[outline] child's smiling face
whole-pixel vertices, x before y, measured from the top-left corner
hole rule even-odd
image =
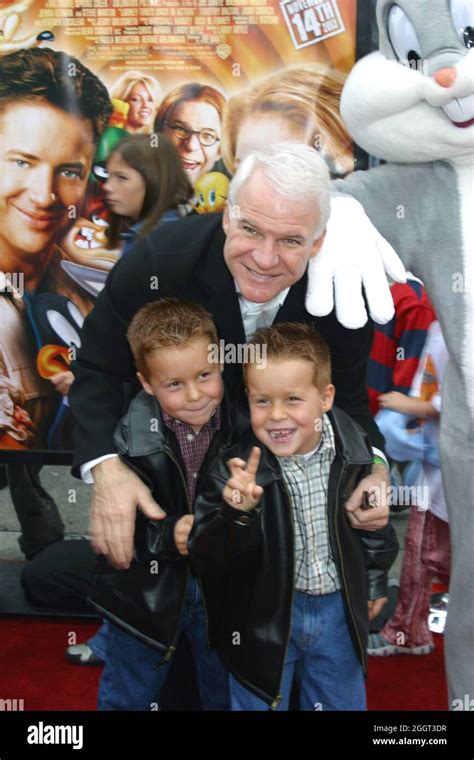
[[[311,362],[303,359],[286,359],[284,360],[268,360],[265,366],[250,364],[246,370],[246,384],[250,408],[252,428],[257,438],[270,449],[275,456],[283,457],[308,453],[317,447],[321,438],[321,423],[323,413],[329,411],[333,404],[335,392],[334,386],[330,384],[319,390],[314,384],[314,368]]]
[[[192,341],[183,346],[156,348],[146,359],[147,378],[137,373],[145,391],[156,398],[162,410],[172,417],[191,426],[196,433],[207,423],[222,401],[223,395],[222,366],[211,360],[209,350],[209,339],[204,337]]]

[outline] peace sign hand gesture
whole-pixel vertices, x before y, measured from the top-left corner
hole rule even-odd
[[[239,458],[232,458],[227,462],[231,475],[225,486],[223,493],[223,497],[227,504],[237,509],[244,511],[249,511],[257,506],[263,493],[263,487],[256,485],[256,476],[261,454],[261,450],[257,447],[253,447],[247,462]]]

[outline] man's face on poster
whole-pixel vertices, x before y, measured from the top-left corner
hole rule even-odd
[[[32,101],[7,105],[0,115],[0,253],[7,253],[20,259],[43,252],[72,226],[79,212],[85,191],[94,151],[93,133],[90,121],[71,114],[42,101]]]

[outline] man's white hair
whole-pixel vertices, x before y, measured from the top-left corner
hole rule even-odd
[[[320,220],[314,236],[317,240],[325,230],[330,214],[330,175],[325,162],[317,150],[301,143],[285,142],[251,153],[243,159],[230,183],[228,195],[229,206],[238,206],[236,199],[243,184],[257,171],[261,171],[272,187],[278,194],[296,200],[300,200],[302,205],[315,203],[319,206]]]

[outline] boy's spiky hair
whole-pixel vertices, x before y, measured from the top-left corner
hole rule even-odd
[[[299,323],[288,322],[276,324],[257,330],[249,343],[252,345],[264,347],[266,360],[273,360],[277,361],[299,359],[309,362],[313,365],[314,371],[313,377],[315,386],[322,391],[331,381],[331,358],[328,346],[323,337],[311,326]],[[248,360],[244,365],[244,372],[252,362]]]
[[[208,339],[210,343],[218,344],[217,331],[212,316],[200,303],[168,297],[144,305],[134,316],[127,331],[127,336],[138,371],[146,378],[148,373],[146,359],[148,355],[157,349],[167,347],[184,347],[192,341],[202,338]]]

